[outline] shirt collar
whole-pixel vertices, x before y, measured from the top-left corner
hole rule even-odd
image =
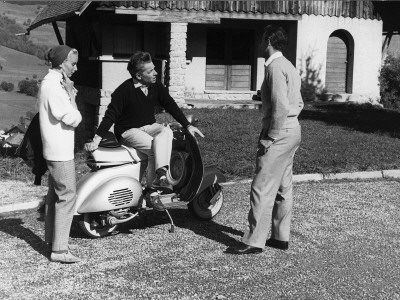
[[[143,84],[134,80],[133,81],[135,89],[136,88],[140,88],[138,87],[143,88],[148,88],[148,86],[143,85]]]
[[[278,58],[283,56],[282,52],[278,51],[279,52],[276,52],[269,57],[265,63],[266,68],[267,67],[271,64],[274,59]]]

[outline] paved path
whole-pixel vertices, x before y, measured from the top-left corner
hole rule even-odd
[[[343,181],[323,181],[296,183],[294,190],[295,197],[293,215],[292,233],[289,250],[284,252],[268,248],[264,253],[253,256],[234,256],[224,253],[225,249],[238,241],[246,226],[246,218],[249,207],[249,183],[240,183],[226,187],[226,201],[220,214],[211,222],[198,221],[185,210],[175,210],[171,212],[176,225],[175,234],[168,234],[168,222],[153,218],[144,226],[142,221],[131,222],[115,235],[102,239],[88,239],[82,236],[81,231],[75,227],[71,234],[71,241],[79,246],[75,253],[84,260],[76,265],[61,265],[49,263],[43,240],[43,223],[34,211],[19,212],[0,217],[0,268],[6,276],[0,276],[0,299],[191,299],[195,300],[224,299],[234,300],[251,299],[296,299],[353,300],[400,299],[400,243],[399,237],[400,225],[398,221],[400,182],[393,180]]]

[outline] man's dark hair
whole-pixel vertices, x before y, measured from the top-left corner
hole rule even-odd
[[[136,73],[140,72],[143,65],[143,64],[152,62],[151,55],[147,52],[137,51],[131,56],[127,66],[127,69],[133,78],[135,78]]]
[[[286,47],[288,40],[287,34],[285,30],[281,27],[276,25],[269,25],[264,28],[264,31],[262,41],[264,46],[267,47],[269,43],[277,50],[282,51]]]

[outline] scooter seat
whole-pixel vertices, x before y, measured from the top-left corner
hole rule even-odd
[[[121,147],[115,136],[112,132],[108,131],[103,137],[100,143],[99,144],[100,147],[111,148]]]
[[[145,155],[133,148],[129,148],[124,146],[112,147],[114,148],[106,147],[99,147],[98,149],[91,153],[91,157],[87,162],[98,168],[110,166],[114,166],[119,165],[131,163],[137,163],[145,159]]]

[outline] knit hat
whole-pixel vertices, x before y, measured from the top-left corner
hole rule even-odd
[[[52,68],[55,68],[60,66],[65,60],[67,58],[70,51],[74,49],[66,45],[60,45],[52,48],[47,52],[46,57],[45,57],[47,61],[51,63]]]

